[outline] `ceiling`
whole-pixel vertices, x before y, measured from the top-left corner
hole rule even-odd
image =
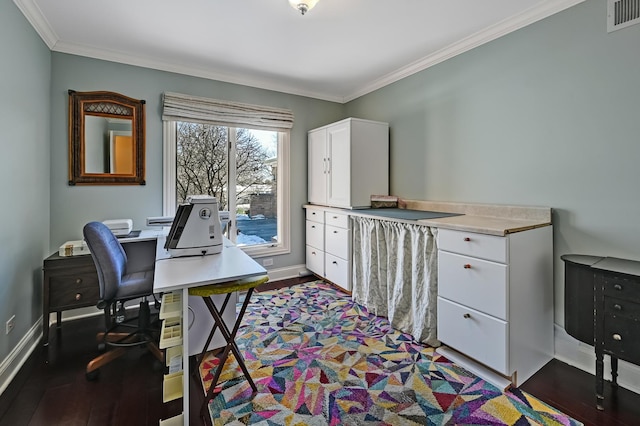
[[[346,102],[583,1],[576,0],[322,0],[304,16],[290,6],[287,0],[120,0],[98,1],[76,0],[13,0],[51,50],[268,89],[338,102]]]

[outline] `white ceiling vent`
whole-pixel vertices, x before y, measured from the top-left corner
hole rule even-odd
[[[640,23],[640,0],[608,0],[608,7],[607,30],[610,32],[624,28],[635,24]]]

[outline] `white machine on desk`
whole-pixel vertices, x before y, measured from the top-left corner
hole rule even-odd
[[[132,232],[133,228],[133,223],[132,219],[113,219],[107,220],[101,222],[109,228],[116,237],[123,237],[128,235]]]
[[[187,197],[187,203],[179,205],[167,236],[164,248],[174,257],[219,254],[223,248],[222,227],[219,214],[217,201],[215,197],[204,195],[193,195]]]

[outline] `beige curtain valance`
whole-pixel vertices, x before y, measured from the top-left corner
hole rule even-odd
[[[287,131],[293,127],[293,114],[290,110],[256,105],[232,102],[169,92],[164,92],[163,97],[163,112],[162,119],[166,121],[189,121],[215,125],[277,131]]]

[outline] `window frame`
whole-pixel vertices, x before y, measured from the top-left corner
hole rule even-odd
[[[290,131],[279,130],[278,136],[277,198],[278,208],[278,225],[277,230],[278,242],[257,245],[239,246],[246,254],[257,258],[287,254],[291,252],[290,235],[291,226],[290,221]],[[163,120],[163,216],[174,216],[176,209],[176,186],[177,122],[172,120]],[[235,173],[227,184],[231,186],[235,183]],[[241,127],[227,126],[230,130]],[[230,220],[235,221],[235,216],[232,217],[230,211]],[[249,126],[242,126],[242,128],[252,128]]]

